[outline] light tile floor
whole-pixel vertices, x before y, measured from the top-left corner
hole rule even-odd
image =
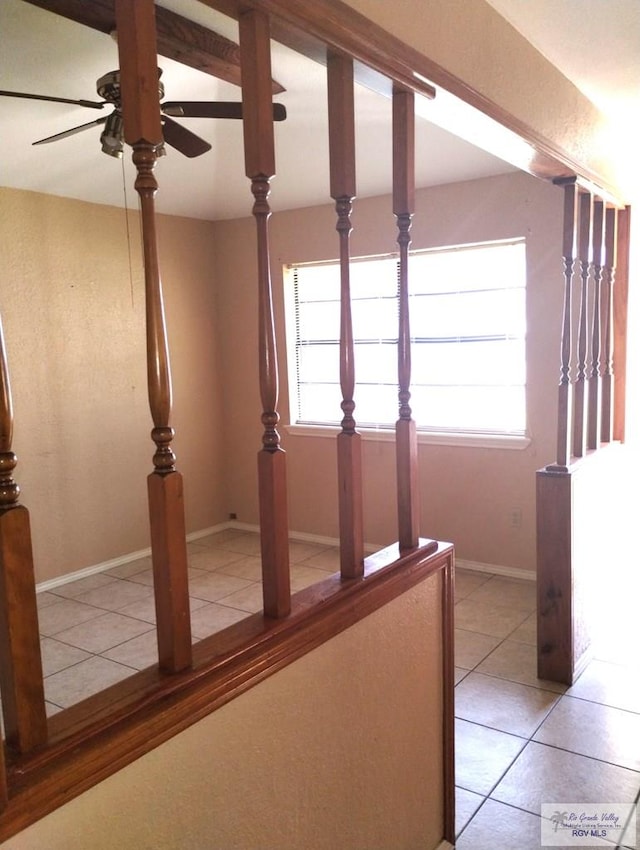
[[[637,636],[621,645],[620,619],[604,628],[596,658],[572,688],[536,679],[535,583],[457,569],[456,582],[456,758],[458,850],[528,850],[540,848],[540,802],[635,802],[640,791],[640,655],[630,649]],[[150,559],[145,558],[38,595],[47,709],[52,714],[156,662],[157,654]],[[262,609],[258,535],[229,529],[188,545],[192,632],[195,642]],[[340,569],[336,548],[292,541],[290,548],[292,589],[299,590]]]
[[[157,654],[151,563],[148,557],[75,581],[38,595],[38,601],[47,712],[53,714],[156,662]],[[188,544],[192,636],[195,642],[262,609],[261,567],[258,534],[227,530]],[[296,591],[322,580],[339,569],[339,554],[336,548],[292,541],[290,548],[292,590]]]
[[[632,617],[626,621],[627,635],[616,620],[605,625],[596,644],[595,657],[575,685],[570,688],[536,678],[536,604],[534,583],[457,569],[456,582],[456,816],[457,850],[537,850],[541,847],[540,810],[541,802],[637,802],[640,791],[640,654]],[[609,844],[609,848],[635,846],[624,841],[621,845]]]

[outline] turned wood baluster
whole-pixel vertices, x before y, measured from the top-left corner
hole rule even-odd
[[[288,534],[288,517],[285,454],[281,447],[278,431],[278,369],[270,269],[268,222],[271,213],[267,198],[270,191],[270,179],[275,175],[275,160],[271,79],[269,20],[265,13],[248,11],[240,15],[239,24],[243,109],[245,168],[254,198],[253,214],[256,220],[257,238],[259,335],[259,377],[262,406],[263,446],[258,456],[260,519],[264,614],[274,618],[285,617],[290,611],[290,588]]]
[[[145,280],[148,390],[151,414],[154,427],[150,435],[157,448],[153,457],[154,471],[148,476],[148,489],[159,660],[161,669],[175,672],[188,668],[192,662],[183,481],[175,466],[175,456],[171,447],[174,432],[170,425],[172,401],[171,377],[158,254],[154,200],[158,186],[153,171],[157,156],[157,149],[163,140],[159,104],[154,5],[153,0],[116,0],[116,12],[125,139],[133,148],[133,161],[137,170],[135,187],[140,197]]]
[[[603,442],[610,442],[613,438],[613,420],[614,406],[613,402],[614,382],[614,291],[617,244],[617,208],[606,209],[605,222],[602,303],[603,307],[603,354],[602,377],[602,429],[601,438]]]
[[[13,409],[2,327],[0,323],[0,683],[5,734],[8,745],[20,752],[27,752],[47,741],[47,730],[41,657],[29,515],[27,509],[19,504],[19,488],[12,475],[18,459],[12,450],[13,422]]]
[[[574,179],[564,185],[563,253],[564,291],[561,337],[561,366],[558,396],[557,450],[555,467],[566,470],[570,461],[571,453],[572,392],[571,377],[572,333],[572,292],[574,265],[576,260],[578,207],[578,188]]]
[[[577,457],[584,457],[586,446],[587,405],[587,391],[586,386],[588,381],[587,370],[588,336],[588,282],[591,269],[592,252],[593,196],[588,191],[580,196],[580,214],[578,244],[578,255],[581,279],[578,330],[577,373],[574,390],[575,408],[574,413],[573,454]]]
[[[601,200],[595,200],[593,209],[592,257],[593,261],[593,304],[591,338],[591,371],[589,379],[587,447],[590,451],[599,448],[601,440],[601,421],[602,383],[600,370],[601,344],[601,298],[603,271],[603,247],[604,205]]]
[[[398,351],[399,415],[396,428],[397,501],[399,530],[399,543],[401,550],[418,546],[419,530],[419,499],[417,433],[410,405],[411,351],[408,282],[409,247],[411,240],[410,231],[415,205],[415,120],[413,92],[395,89],[393,93],[393,210],[397,220],[399,253],[399,328]]]
[[[341,574],[343,578],[355,578],[364,574],[361,438],[357,432],[354,411],[355,364],[350,291],[350,235],[352,228],[350,217],[356,190],[354,88],[353,59],[329,52],[327,58],[327,74],[330,168],[330,193],[335,202],[340,250],[341,305],[340,322],[340,381],[343,400],[341,404],[343,415],[340,433],[337,438],[338,468],[338,494]]]

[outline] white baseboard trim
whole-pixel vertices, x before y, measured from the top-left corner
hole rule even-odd
[[[490,564],[457,558],[455,562],[457,567],[471,571],[486,573],[507,577],[530,581],[536,581],[536,572],[519,568]]]
[[[97,574],[151,555],[151,547],[128,553],[106,561],[60,576],[36,584],[36,593],[45,592],[86,577]],[[229,527],[231,523],[224,523],[186,534],[186,542],[192,542],[198,539],[222,531]]]
[[[72,582],[131,562],[151,555],[151,548],[147,547],[79,570],[38,583],[35,588],[38,593],[48,591]],[[456,565],[464,569],[514,578],[535,581],[536,576],[534,572],[521,569],[461,559],[456,559]],[[228,529],[255,533],[259,532],[259,525],[233,521],[229,521],[189,533],[186,537],[188,543]],[[333,547],[339,546],[339,539],[331,537],[303,532],[290,531],[289,536],[291,540]],[[365,543],[365,553],[370,554],[385,548],[381,545]]]
[[[303,532],[289,531],[289,539],[292,540],[333,547],[339,546],[339,539],[331,537]],[[259,533],[259,526],[236,521],[232,521],[226,524],[226,527],[249,532]],[[364,547],[365,552],[370,554],[378,551],[385,546],[365,542]]]

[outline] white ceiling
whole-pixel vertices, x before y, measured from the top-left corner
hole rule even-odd
[[[623,118],[637,130],[640,119],[640,0],[486,0],[602,111],[615,118]]]
[[[491,4],[599,105],[608,108],[629,95],[638,105],[640,0],[489,0]],[[121,162],[100,152],[98,127],[45,146],[32,147],[31,142],[92,120],[101,114],[82,107],[2,97],[0,101],[0,137],[3,141],[3,155],[0,161],[0,184],[119,206],[123,205],[123,168],[128,206],[137,206],[133,188],[134,170],[127,154]],[[110,37],[17,0],[0,0],[0,89],[98,101],[94,80],[118,66],[117,45]],[[275,126],[278,173],[272,182],[271,204],[274,211],[328,202],[328,160],[325,69],[283,47],[273,44],[273,75],[287,90],[276,99],[287,106],[288,120]],[[188,159],[172,149],[157,165],[159,211],[209,219],[238,217],[250,214],[252,199],[244,171],[241,122],[200,119],[177,119],[214,145],[212,150],[197,159]],[[417,185],[429,186],[511,171],[512,167],[420,118],[417,127]],[[358,191],[360,197],[388,193],[391,170],[391,109],[389,100],[361,87],[356,87]],[[161,57],[166,100],[239,100],[239,88]],[[161,4],[238,42],[236,23],[193,0],[158,0]],[[606,44],[597,50],[591,46],[593,34],[607,33]]]

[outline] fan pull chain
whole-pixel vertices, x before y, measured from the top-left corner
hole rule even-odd
[[[122,158],[121,161],[123,189],[125,222],[127,241],[127,245],[129,264],[130,290],[131,298],[131,302],[132,310],[134,307],[134,291],[132,267],[132,261],[131,238],[128,211],[128,201],[126,185],[124,158]]]

